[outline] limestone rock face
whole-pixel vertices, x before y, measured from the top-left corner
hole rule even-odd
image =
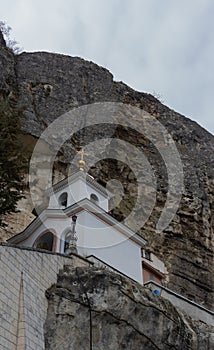
[[[50,123],[64,113],[75,107],[96,102],[111,101],[120,102],[135,106],[148,112],[160,121],[172,136],[180,153],[184,170],[185,188],[179,208],[172,222],[161,235],[156,233],[155,224],[164,206],[168,189],[167,178],[167,170],[158,150],[144,137],[140,119],[134,119],[129,122],[138,126],[139,134],[117,127],[109,131],[109,127],[93,128],[78,135],[65,145],[57,156],[54,171],[55,180],[66,174],[69,163],[69,157],[78,147],[96,139],[112,135],[127,141],[143,151],[151,165],[157,178],[157,201],[151,216],[139,233],[148,240],[149,248],[165,262],[169,274],[166,282],[168,287],[181,294],[209,308],[213,308],[214,283],[213,260],[214,168],[214,137],[194,122],[169,109],[149,94],[137,92],[120,82],[115,82],[111,73],[107,70],[83,59],[44,52],[25,53],[15,56],[6,48],[3,39],[0,35],[0,77],[2,90],[8,94],[15,91],[18,103],[26,108],[23,123],[23,129],[34,145],[36,140]],[[103,185],[113,178],[122,181],[124,192],[124,197],[119,205],[113,211],[113,215],[121,221],[132,209],[136,200],[137,192],[137,185],[135,177],[131,169],[122,162],[104,160],[97,163],[91,172]],[[114,152],[123,153],[123,149],[118,149]],[[15,225],[13,233],[11,229],[9,234],[16,234]],[[143,214],[139,210],[137,219]],[[139,159],[135,161],[140,168]]]
[[[129,350],[134,349],[159,350],[175,349],[179,350],[192,349],[211,349],[214,344],[210,333],[211,329],[202,323],[197,325],[197,331],[194,324],[178,311],[167,301],[155,295],[149,290],[119,275],[112,273],[106,269],[92,268],[85,269],[81,268],[72,269],[67,267],[60,274],[56,285],[52,286],[46,293],[48,300],[48,311],[45,326],[45,345],[47,350],[53,350],[90,349],[90,340],[94,350],[121,349]]]

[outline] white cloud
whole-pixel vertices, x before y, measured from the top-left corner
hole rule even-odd
[[[164,0],[110,0],[106,1],[96,0],[45,0],[16,0],[8,0],[1,5],[2,20],[6,20],[12,27],[15,38],[28,51],[46,50],[81,56],[106,67],[114,74],[116,80],[122,80],[138,90],[149,92],[155,91],[161,94],[165,102],[172,108],[194,119],[214,133],[213,107],[212,103],[214,88],[213,64],[214,60],[214,43],[212,38],[214,27],[212,16],[214,8],[213,0],[182,0],[178,1]]]

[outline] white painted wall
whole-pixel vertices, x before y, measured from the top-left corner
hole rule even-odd
[[[65,216],[61,218],[54,218],[52,217],[45,219],[43,224],[39,226],[36,230],[31,233],[29,237],[24,241],[18,244],[24,247],[33,247],[33,245],[37,238],[44,232],[48,230],[49,230],[54,233],[57,237],[57,242],[56,251],[58,252],[62,251],[60,249],[60,244],[59,240],[62,236],[63,231],[67,228],[71,228],[71,225],[72,219],[66,216]]]
[[[129,239],[123,234],[119,232],[115,226],[109,226],[109,224],[101,220],[92,213],[85,210],[79,213],[78,215],[76,227],[76,233],[78,238],[77,243],[77,249],[79,254],[85,257],[89,255],[93,255],[137,281],[142,283],[141,246]],[[42,225],[35,230],[28,239],[21,243],[20,245],[25,246],[32,247],[35,241],[40,234],[48,229],[55,232],[57,237],[57,242],[56,251],[63,253],[64,251],[64,242],[65,234],[71,227],[72,219],[66,216],[61,218],[56,218],[52,217],[45,220],[43,225]]]
[[[90,195],[93,193],[94,194],[98,197],[99,201],[98,205],[103,209],[108,212],[108,204],[109,200],[107,196],[102,195],[99,191],[94,189],[90,184],[86,183],[80,178],[75,180],[75,182],[69,185],[65,188],[50,196],[49,209],[62,209],[65,207],[60,206],[58,200],[61,194],[65,192],[69,193],[68,194],[68,199],[67,206],[70,206],[76,203],[85,198],[86,198],[90,199]]]
[[[129,239],[123,234],[118,231],[115,226],[110,226],[103,221],[100,220],[90,212],[84,211],[78,216],[76,230],[78,239],[77,243],[78,253],[83,256],[93,255],[137,281],[143,284],[142,277],[141,248],[141,246]]]

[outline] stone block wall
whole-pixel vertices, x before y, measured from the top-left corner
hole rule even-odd
[[[56,283],[59,271],[64,265],[79,266],[89,266],[90,263],[84,259],[75,255],[69,257],[64,255],[56,254],[28,249],[13,247],[2,244],[0,247],[0,279],[1,283],[0,294],[0,350],[40,350],[44,349],[44,338],[43,327],[46,317],[48,303],[45,296],[45,292],[52,284]]]

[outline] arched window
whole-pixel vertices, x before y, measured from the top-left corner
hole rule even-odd
[[[54,236],[52,232],[46,232],[36,240],[34,244],[34,248],[42,249],[50,251],[52,251],[53,247]]]
[[[90,200],[96,204],[100,203],[99,202],[99,200],[96,194],[92,193],[90,196]]]
[[[62,193],[59,197],[58,201],[60,206],[65,207],[67,207],[67,200],[68,196],[67,192],[63,192],[65,193]]]

